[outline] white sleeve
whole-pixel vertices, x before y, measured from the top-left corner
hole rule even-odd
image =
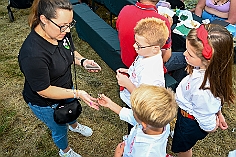
[[[130,109],[123,107],[120,112],[119,115],[121,120],[125,121],[129,123],[134,126],[135,124],[136,126],[137,122],[134,117],[133,114],[133,113],[132,109]]]
[[[196,119],[199,124],[200,128],[206,131],[212,131],[216,126],[216,114],[221,108],[221,101],[217,98],[214,97],[209,90],[201,90],[193,94],[192,99],[193,111],[193,115]]]

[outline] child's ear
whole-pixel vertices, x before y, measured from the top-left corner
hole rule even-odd
[[[143,130],[146,130],[147,126],[147,124],[143,122],[141,122],[141,124],[143,128]]]
[[[160,51],[160,47],[158,46],[153,46],[153,50],[154,54],[158,54]]]

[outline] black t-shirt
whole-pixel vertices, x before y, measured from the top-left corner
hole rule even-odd
[[[40,106],[48,106],[58,102],[58,100],[46,99],[37,94],[37,91],[41,91],[46,89],[51,85],[66,88],[72,88],[73,84],[72,82],[71,65],[73,62],[73,55],[74,47],[70,33],[67,33],[63,40],[58,41],[58,45],[54,45],[50,43],[39,35],[32,29],[30,33],[24,42],[20,50],[18,58],[19,65],[21,70],[25,77],[25,80],[23,92],[23,96],[26,102],[27,103],[31,102],[32,104]]]

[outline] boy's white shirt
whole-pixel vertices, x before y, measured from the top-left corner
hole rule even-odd
[[[170,126],[168,123],[164,129],[163,133],[158,135],[151,135],[145,134],[142,130],[142,125],[139,125],[136,121],[133,115],[133,111],[130,109],[126,108],[122,108],[119,114],[121,120],[123,120],[133,125],[134,126],[131,130],[129,135],[128,136],[125,141],[125,146],[124,150],[123,157],[165,157],[166,155],[166,149],[169,133],[170,135]]]
[[[200,87],[202,83],[204,78],[205,70],[198,69],[194,69],[192,74],[187,76],[181,81],[176,90],[176,100],[178,104],[179,107],[184,110],[188,113],[194,116],[198,123],[201,129],[202,129],[206,131],[212,131],[216,126],[216,114],[220,109],[221,111],[221,101],[219,98],[215,98],[211,92],[210,90],[200,90],[199,87]],[[209,82],[207,80],[206,86],[210,86]]]
[[[135,60],[128,70],[129,78],[133,84],[137,87],[138,87],[142,84],[154,85],[159,86],[165,86],[165,82],[163,66],[162,54],[161,51],[156,55],[152,56],[153,57],[144,58],[141,56],[137,56]],[[120,91],[120,98],[130,107],[131,107],[130,98],[130,93],[126,88],[122,91]]]

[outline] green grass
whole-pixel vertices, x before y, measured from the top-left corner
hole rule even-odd
[[[1,123],[0,128],[0,136],[4,136],[4,133],[7,133],[11,127],[12,122],[13,123],[16,113],[17,112],[10,110],[6,110],[4,107],[1,112],[0,121],[1,119],[0,123],[1,121],[0,125]]]
[[[185,8],[189,10],[193,9],[193,7],[194,9],[196,5],[198,1],[198,0],[184,0]]]
[[[21,45],[30,31],[30,29],[27,24],[27,16],[29,13],[29,9],[12,9],[15,17],[15,22],[11,23],[8,16],[6,7],[9,0],[2,0],[0,3],[0,65],[0,127],[0,157],[51,157],[58,156],[58,150],[52,141],[49,129],[40,121],[34,116],[22,97],[21,93],[23,88],[24,78],[19,68],[17,60],[18,53]],[[100,111],[95,111],[82,102],[83,111],[78,120],[81,123],[89,126],[93,129],[94,133],[91,137],[85,137],[75,133],[69,132],[68,137],[70,146],[84,157],[112,157],[117,144],[122,141],[122,136],[126,134],[127,126],[123,121],[119,120],[119,116],[105,108],[101,108]],[[83,89],[95,97],[100,93],[104,93],[119,104],[124,105],[119,97],[119,88],[115,77],[115,73],[107,66],[90,46],[85,42],[78,38],[77,34],[73,28],[72,33],[75,45],[78,50],[84,57],[93,59],[100,64],[103,70],[97,74],[87,73],[83,68],[77,68],[78,84],[79,89]],[[232,132],[232,128],[236,128],[236,118],[235,103],[232,106],[223,108],[225,117],[229,127],[226,131],[219,130],[215,133],[210,135],[205,139],[197,143],[193,151],[194,157],[226,157],[229,151],[236,149],[236,132]],[[109,15],[101,6],[97,11],[104,19],[109,20]],[[172,154],[170,150],[171,142],[171,137],[168,143],[168,152]],[[171,124],[173,130],[174,120]],[[233,89],[236,89],[235,84]]]

